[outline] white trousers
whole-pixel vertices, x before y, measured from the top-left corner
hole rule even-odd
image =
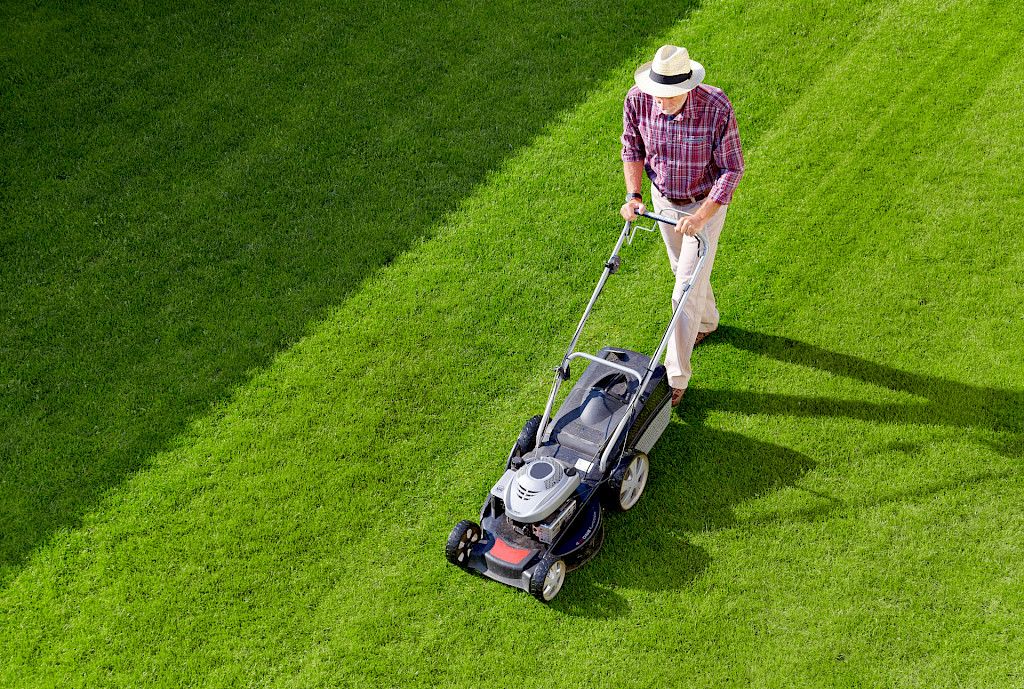
[[[691,376],[691,355],[698,332],[712,332],[719,326],[719,315],[710,281],[710,277],[719,239],[728,209],[727,205],[721,207],[705,224],[704,229],[709,241],[707,256],[692,291],[684,306],[683,313],[669,339],[665,356],[665,363],[671,388],[686,389]],[[659,222],[675,281],[672,297],[673,310],[683,295],[683,289],[690,280],[697,262],[697,239],[676,233],[673,226]],[[652,184],[652,199],[655,213],[672,217],[680,217],[678,212],[695,213],[702,202],[686,205],[677,205],[670,202]]]

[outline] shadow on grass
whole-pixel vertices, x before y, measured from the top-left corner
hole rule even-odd
[[[995,431],[1011,437],[1005,440],[980,439],[995,451],[1014,459],[1024,456],[1024,438],[1020,437],[1024,415],[1024,393],[969,385],[931,376],[909,373],[790,339],[722,325],[709,343],[724,344],[789,363],[814,368],[922,398],[923,402],[912,404],[878,404],[826,398],[692,388],[680,413],[686,424],[670,424],[654,453],[653,479],[643,502],[625,518],[611,517],[604,552],[588,569],[574,575],[573,585],[554,606],[569,614],[595,618],[617,617],[629,612],[628,602],[614,591],[615,585],[652,590],[673,590],[687,587],[711,564],[708,553],[689,541],[686,534],[725,528],[735,523],[733,507],[748,499],[796,482],[816,465],[812,458],[788,448],[707,427],[704,421],[709,410],[723,410],[745,414],[845,417],[872,422],[941,425],[968,430]],[[766,514],[752,523],[819,520],[840,511],[920,499],[948,490],[1008,478],[1013,472],[994,471],[908,490],[853,504],[817,491],[810,491],[820,504],[783,515]],[[889,449],[916,450],[916,446],[896,443]]]
[[[246,3],[123,3],[114,10],[90,3],[58,7],[43,2],[12,17],[0,116],[6,151],[0,170],[5,226],[0,232],[0,488],[0,583],[12,576],[28,553],[60,528],[73,528],[103,493],[140,468],[192,419],[207,412],[379,269],[419,239],[506,158],[537,136],[559,113],[576,105],[649,35],[681,19],[695,3],[478,3],[467,0],[448,4],[351,2],[332,11],[299,2],[256,11]]]
[[[1024,432],[1024,392],[970,385],[933,376],[910,373],[848,355],[833,352],[789,338],[769,335],[723,325],[709,342],[721,343],[787,363],[813,368],[917,397],[921,402],[901,404],[879,404],[819,397],[754,393],[738,391],[695,389],[692,409],[701,410],[713,409],[746,413],[775,414],[793,416],[831,416],[899,424],[937,425],[1018,435]],[[994,445],[993,449],[1007,456],[1020,456],[1020,437],[1001,445]]]
[[[706,570],[712,560],[706,551],[690,542],[687,534],[729,527],[734,522],[733,507],[750,498],[793,483],[816,465],[813,460],[800,452],[698,424],[671,424],[660,440],[652,458],[652,478],[642,503],[625,515],[609,515],[607,537],[603,551],[594,562],[573,575],[572,584],[555,602],[555,607],[571,615],[596,618],[616,617],[628,613],[628,603],[608,585],[656,591],[685,589]]]

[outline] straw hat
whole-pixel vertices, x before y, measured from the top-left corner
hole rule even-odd
[[[665,45],[658,49],[653,61],[644,64],[634,72],[636,85],[642,91],[652,96],[665,97],[679,96],[697,87],[705,78],[705,68],[699,63],[690,59],[686,48],[669,45]]]

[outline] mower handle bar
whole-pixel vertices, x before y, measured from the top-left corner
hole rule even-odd
[[[607,280],[619,267],[618,253],[626,239],[632,235],[632,221],[626,221],[620,234],[610,257],[580,321],[561,364],[556,369],[555,380],[537,431],[536,444],[540,447],[551,416],[554,402],[561,382],[568,379],[568,362],[574,358],[584,358],[621,371],[636,378],[640,376],[623,366],[574,350],[585,324]],[[689,295],[704,262],[709,242],[702,231],[693,236],[698,243],[697,252],[698,262],[679,302],[674,311],[673,316],[644,376],[640,380],[640,384],[630,407],[634,406],[651,376],[667,345],[669,337],[676,322],[682,314],[683,303]],[[673,225],[679,221],[653,213],[645,212],[637,215]],[[607,459],[609,446],[603,454],[601,460],[602,468]],[[624,424],[620,425],[615,434],[616,439]]]
[[[593,362],[616,370],[622,373],[635,378],[639,382],[643,381],[641,374],[623,365],[604,359],[595,356],[588,353],[576,351],[568,356],[566,360],[571,360],[577,358],[583,358]]]
[[[649,211],[646,211],[641,213],[637,213],[638,216],[644,217],[668,224],[675,225],[678,221],[678,219],[673,219],[665,216],[659,215]],[[683,216],[691,216],[692,214],[681,211],[677,211]]]

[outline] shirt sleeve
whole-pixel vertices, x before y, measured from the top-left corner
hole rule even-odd
[[[718,128],[718,134],[713,153],[715,163],[720,170],[720,174],[709,193],[710,199],[726,206],[731,200],[734,192],[744,172],[744,163],[740,139],[734,112],[730,107],[727,118],[723,118],[722,123]]]
[[[624,104],[623,113],[623,126],[621,158],[624,163],[645,161],[646,156],[645,147],[638,126],[638,115],[636,109],[636,101],[627,94]]]

